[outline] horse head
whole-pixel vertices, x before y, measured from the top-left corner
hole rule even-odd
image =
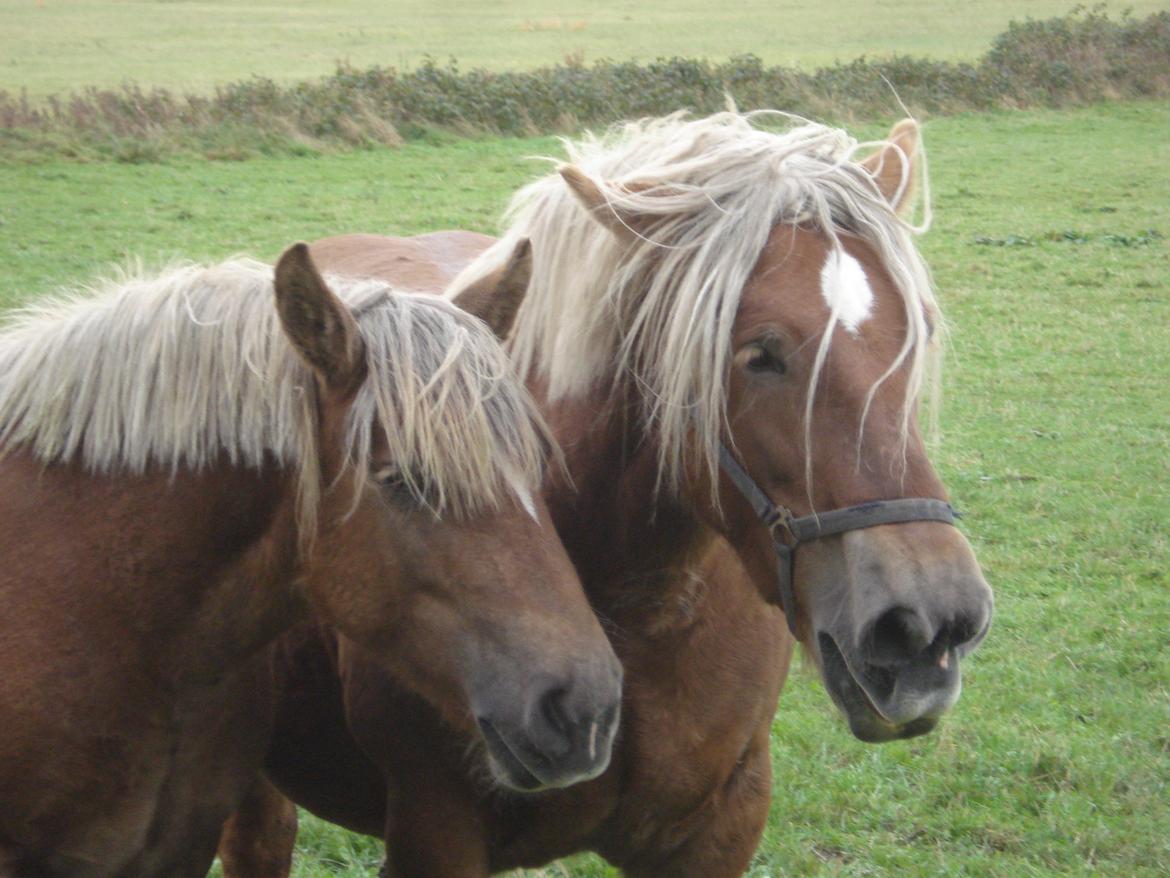
[[[439,708],[449,722],[481,733],[494,778],[507,787],[526,790],[567,785],[599,774],[606,766],[619,717],[621,669],[585,598],[538,491],[546,444],[539,420],[491,331],[505,333],[526,286],[525,249],[518,250],[491,303],[479,303],[478,313],[490,326],[433,297],[389,294],[357,306],[341,301],[315,268],[305,245],[294,245],[276,265],[275,293],[283,329],[312,372],[319,468],[320,503],[304,534],[303,588],[325,620]]]
[[[905,216],[921,156],[917,124],[907,119],[863,162],[841,132],[810,124],[783,136],[755,129],[734,113],[710,121],[662,120],[641,133],[655,144],[657,162],[640,169],[652,146],[630,147],[621,160],[603,156],[603,146],[585,156],[586,168],[563,166],[560,174],[579,204],[609,232],[610,244],[588,244],[607,261],[604,300],[613,321],[580,347],[608,349],[635,378],[647,427],[658,436],[662,479],[736,548],[763,595],[784,604],[789,624],[820,670],[826,688],[860,739],[878,741],[926,733],[957,700],[961,686],[960,659],[981,642],[991,621],[992,595],[967,540],[952,522],[944,488],[930,462],[918,424],[919,389],[943,325]]]

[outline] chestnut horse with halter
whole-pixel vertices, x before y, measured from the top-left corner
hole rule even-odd
[[[298,244],[273,267],[245,260],[124,279],[98,294],[30,310],[0,334],[0,558],[0,876],[203,876],[212,862],[221,826],[254,781],[268,746],[273,706],[268,650],[274,639],[314,612],[468,735],[483,727],[489,764],[504,784],[529,786],[530,772],[513,780],[513,752],[532,753],[542,783],[553,786],[593,777],[606,766],[620,702],[620,669],[534,487],[541,483],[548,433],[499,344],[483,323],[435,297],[396,294],[382,282],[338,282],[334,293]],[[504,331],[526,283],[512,272],[482,314]]]
[[[406,240],[347,235],[313,244],[314,255],[340,274],[386,277],[415,288],[470,290],[491,280],[516,237],[530,238],[534,249],[533,289],[518,316],[510,348],[565,452],[568,479],[553,473],[545,489],[553,519],[624,665],[623,726],[609,770],[592,782],[533,797],[495,791],[465,765],[467,744],[361,657],[331,661],[345,636],[324,629],[288,647],[281,667],[290,691],[268,763],[268,775],[288,795],[328,819],[387,839],[387,875],[471,878],[593,849],[632,876],[737,876],[746,869],[766,821],[770,795],[769,729],[794,642],[798,638],[855,736],[871,742],[929,732],[960,695],[960,659],[982,641],[991,620],[992,596],[925,452],[917,424],[917,403],[942,321],[905,212],[920,153],[918,125],[907,119],[864,161],[844,132],[812,124],[778,132],[757,128],[755,117],[728,113],[691,121],[679,116],[630,124],[597,141],[569,145],[569,164],[516,194],[502,241],[455,231]],[[229,877],[280,874],[288,865],[290,806],[263,786],[231,825],[221,848]]]

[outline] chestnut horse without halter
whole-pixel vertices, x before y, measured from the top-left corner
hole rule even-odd
[[[483,725],[489,759],[503,782],[524,788],[582,780],[605,768],[620,698],[620,667],[588,604],[541,501],[530,496],[542,477],[548,435],[498,342],[482,323],[434,297],[395,294],[382,282],[341,283],[334,295],[298,244],[273,268],[245,260],[122,280],[95,297],[37,308],[0,333],[0,558],[0,876],[202,876],[211,864],[221,825],[256,778],[273,723],[269,643],[314,610],[468,734]],[[515,308],[498,299],[485,315],[509,321]],[[518,274],[505,272],[503,298],[523,291]]]
[[[358,655],[335,659],[346,638],[322,629],[286,646],[280,672],[289,684],[268,775],[299,803],[353,829],[386,835],[389,875],[469,878],[516,866],[534,866],[578,850],[596,850],[631,876],[736,876],[746,868],[766,820],[770,795],[769,728],[795,632],[856,736],[874,742],[925,733],[959,697],[960,658],[979,643],[991,622],[992,597],[967,542],[955,527],[917,429],[917,402],[939,313],[908,224],[903,219],[919,149],[918,126],[906,120],[863,162],[845,133],[813,124],[778,133],[756,129],[752,117],[728,113],[692,122],[678,116],[627,125],[604,140],[569,146],[571,164],[517,194],[504,240],[448,232],[406,241],[350,236],[317,242],[312,252],[333,270],[423,287],[440,283],[460,269],[449,256],[485,248],[450,287],[467,292],[489,282],[517,235],[532,239],[535,256],[533,290],[521,309],[510,345],[565,452],[571,481],[552,477],[546,491],[553,519],[626,668],[622,729],[609,770],[592,782],[531,798],[490,791],[463,765],[466,745]],[[231,876],[276,874],[287,865],[289,805],[263,786],[226,834],[222,851]],[[785,603],[787,618],[764,601]]]

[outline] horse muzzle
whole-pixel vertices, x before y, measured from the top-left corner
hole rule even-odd
[[[825,602],[813,607],[814,642],[827,691],[846,716],[854,736],[866,741],[879,742],[925,734],[958,701],[962,687],[961,660],[980,644],[989,630],[993,604],[990,591],[956,531],[945,542],[953,545],[949,563],[936,556],[933,563],[901,552],[885,552],[903,562],[879,562],[873,550],[888,545],[901,526],[889,528],[883,540],[879,531],[852,534],[844,539],[850,583],[843,591],[847,597],[832,610]]]
[[[475,718],[485,744],[489,767],[496,782],[510,789],[525,792],[564,787],[594,778],[608,767],[619,722],[621,674],[619,665],[617,672],[610,680],[550,685],[519,711],[508,701],[476,710]]]

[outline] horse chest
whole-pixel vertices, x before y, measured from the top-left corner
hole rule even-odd
[[[213,686],[193,687],[178,696],[166,733],[164,758],[155,760],[151,789],[141,791],[149,804],[136,833],[138,843],[126,866],[117,873],[122,878],[135,878],[158,875],[202,876],[210,866],[222,823],[240,800],[252,778],[250,769],[261,761],[271,728],[271,694],[265,683],[266,659],[260,657]]]
[[[261,761],[271,728],[271,697],[261,683],[261,664],[254,662],[248,669],[217,686],[187,693],[179,706],[169,742],[168,755],[154,799],[154,805],[138,851],[125,870],[120,873],[121,878],[135,878],[165,874],[177,876],[202,876],[211,865],[221,826],[245,792],[252,777],[249,769]]]

